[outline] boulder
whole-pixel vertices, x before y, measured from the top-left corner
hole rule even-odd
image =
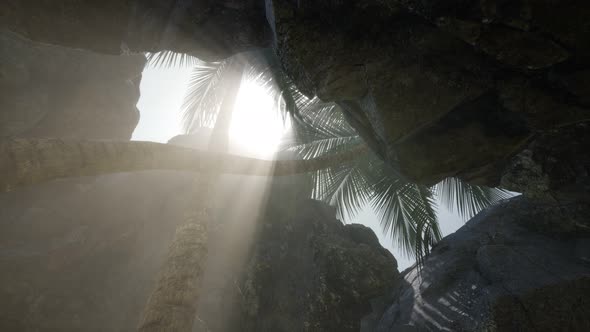
[[[455,233],[448,236],[435,246],[421,269],[416,266],[404,271],[401,286],[392,294],[389,306],[374,315],[375,332],[397,331],[401,328],[412,331],[587,331],[590,327],[590,267],[587,260],[587,243],[590,238],[589,205],[584,203],[561,205],[535,201],[520,195],[483,211]]]
[[[372,0],[349,4],[325,1],[319,5],[306,1],[268,0],[267,14],[274,33],[274,44],[284,68],[304,93],[339,103],[353,124],[373,149],[410,180],[426,184],[433,184],[448,176],[457,176],[476,184],[497,185],[508,160],[524,148],[534,134],[568,124],[589,120],[590,113],[585,92],[590,59],[588,51],[590,26],[582,17],[590,12],[590,7],[585,1],[570,1],[558,5],[549,0],[508,2],[499,0],[481,1],[388,1]],[[550,8],[558,7],[559,15],[552,15]]]
[[[371,312],[371,299],[391,290],[396,285],[399,276],[393,256],[380,245],[374,233],[367,227],[360,225],[344,225],[334,218],[334,210],[321,203],[307,200],[300,203],[292,216],[285,216],[279,204],[273,203],[272,198],[269,206],[272,223],[263,224],[253,256],[248,265],[245,279],[242,284],[244,316],[241,331],[359,331],[362,317]]]
[[[129,140],[139,118],[139,112],[136,107],[140,94],[139,87],[142,73],[146,60],[143,55],[123,56],[112,56],[55,46],[34,43],[10,32],[4,31],[0,34],[0,121],[0,134],[8,136],[31,137],[50,137]]]
[[[62,1],[58,7],[52,1],[23,0],[6,0],[0,8],[0,27],[20,34],[32,40],[75,48],[81,48],[114,55],[131,52],[154,52],[166,50],[191,54],[203,59],[218,60],[251,48],[269,45],[270,37],[268,26],[265,21],[263,3],[255,0],[242,1],[228,0],[219,1],[203,0],[176,1],[172,0],[129,1],[125,0],[109,0],[97,2],[92,0],[72,0]]]

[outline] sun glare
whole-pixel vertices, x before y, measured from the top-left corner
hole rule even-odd
[[[274,152],[285,130],[285,124],[275,107],[276,101],[267,94],[265,90],[254,82],[246,81],[242,85],[238,94],[230,128],[230,137],[243,149],[251,154],[261,158],[268,157]]]

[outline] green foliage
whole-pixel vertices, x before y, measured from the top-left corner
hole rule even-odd
[[[442,236],[436,214],[438,200],[452,211],[456,211],[465,218],[469,218],[486,207],[501,199],[509,197],[509,193],[500,189],[473,186],[456,179],[446,179],[432,188],[408,182],[373,153],[348,163],[329,167],[314,174],[314,198],[323,200],[336,206],[339,216],[346,221],[352,219],[359,210],[368,205],[372,207],[379,218],[384,232],[391,235],[395,243],[409,257],[415,257],[419,264],[432,247]],[[296,152],[304,159],[309,159],[336,153],[349,149],[358,144],[364,144],[354,129],[346,122],[341,110],[333,103],[323,103],[316,99],[306,102],[300,110],[303,121],[294,124],[291,138],[284,143],[284,148]]]
[[[513,195],[511,193],[502,189],[471,185],[456,178],[447,178],[435,186],[437,196],[444,205],[452,212],[456,211],[464,220],[470,219],[480,211],[494,203],[500,200],[509,198]]]

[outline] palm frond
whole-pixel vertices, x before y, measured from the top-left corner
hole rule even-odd
[[[311,158],[319,156],[326,153],[336,152],[338,147],[348,148],[353,145],[362,143],[361,139],[357,133],[345,120],[342,114],[335,104],[331,103],[327,105],[316,104],[317,108],[314,113],[307,109],[302,114],[302,121],[297,122],[292,124],[290,139],[283,142],[283,146],[285,146],[300,153],[303,158]]]
[[[404,181],[398,177],[383,164],[377,175],[378,180],[373,183],[373,195],[371,199],[371,204],[379,218],[384,232],[391,234],[392,238],[407,257],[415,257],[420,264],[422,258],[427,254],[432,246],[442,238],[434,209],[436,204],[432,196],[432,192],[426,187]]]
[[[443,237],[439,227],[439,223],[435,212],[436,202],[433,197],[433,193],[431,189],[425,186],[415,185],[415,189],[418,191],[420,198],[420,202],[424,203],[420,207],[420,214],[423,217],[415,219],[417,225],[416,230],[417,237],[416,246],[414,253],[420,268],[423,264],[423,260],[426,255],[429,254],[431,248]]]
[[[457,178],[447,178],[436,185],[435,187],[437,198],[452,212],[457,212],[464,220],[468,220],[485,208],[503,199],[509,198],[513,195],[505,190],[497,188],[492,188],[481,186],[477,186],[464,182]]]
[[[328,107],[317,109],[321,112],[310,112],[301,114],[306,120],[292,127],[291,138],[283,142],[283,148],[295,152],[304,159],[308,159],[333,154],[347,150],[363,143],[352,127],[338,126],[343,118],[333,103]],[[372,161],[368,158],[360,158],[347,163],[332,166],[312,174],[313,184],[314,182],[313,198],[325,201],[335,206],[337,211],[338,217],[346,221],[352,219],[361,208],[367,204],[370,196],[370,173],[372,169]],[[313,125],[317,116],[323,117],[324,126],[317,126]]]
[[[181,53],[177,53],[170,51],[162,51],[155,53],[146,53],[147,62],[145,66],[152,68],[179,68],[190,67],[198,65],[203,62],[195,57],[187,54]]]
[[[373,160],[370,158],[359,158],[349,162],[322,170],[313,174],[314,188],[313,194],[314,198],[322,200],[336,207],[337,214],[344,222],[352,220],[361,209],[368,204],[370,198],[372,193],[371,188],[371,173],[373,169]]]
[[[222,83],[225,70],[228,65],[228,60],[220,62],[206,63],[202,62],[194,66],[188,85],[184,100],[181,108],[183,115],[182,124],[185,132],[189,133],[196,128],[210,126],[214,123],[223,97],[223,90]]]
[[[338,165],[319,171],[313,175],[314,183],[314,198],[323,200],[335,206],[340,217],[346,220],[352,218],[362,208],[370,203],[380,219],[384,232],[389,233],[406,256],[417,258],[419,263],[437,241],[442,238],[435,212],[436,203],[433,197],[433,193],[429,188],[407,182],[393,169],[388,166],[373,153],[343,165]],[[341,109],[333,103],[325,103],[313,97],[300,107],[301,122],[292,125],[292,137],[283,145],[307,159],[343,151],[359,144],[364,144],[355,129],[348,124]]]
[[[306,102],[300,109],[300,121],[293,122],[291,130],[295,139],[306,143],[327,138],[350,138],[355,137],[360,141],[360,137],[357,132],[346,120],[340,107],[334,103],[321,102],[319,99],[315,98]]]
[[[298,92],[292,83],[286,87],[289,91],[281,90],[281,84],[286,80],[286,76],[282,71],[274,53],[268,50],[258,50],[237,54],[230,58],[220,62],[211,63],[199,62],[195,64],[189,83],[189,87],[182,108],[183,114],[183,123],[185,131],[190,131],[192,127],[210,126],[215,119],[220,104],[223,98],[222,91],[227,68],[233,63],[241,63],[245,68],[242,79],[253,81],[259,86],[265,89],[268,95],[272,96],[276,101],[277,108],[285,121],[286,107],[291,99],[295,103],[301,103],[305,99],[301,97],[294,97]],[[170,55],[166,53],[159,58],[159,62],[170,61]]]

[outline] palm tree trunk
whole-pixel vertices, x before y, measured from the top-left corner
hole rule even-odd
[[[227,81],[224,97],[221,103],[220,107],[210,139],[209,144],[209,150],[224,153],[228,153],[229,143],[229,133],[234,109],[241,84],[243,72],[246,66],[239,56],[235,56],[225,61],[230,61],[224,74],[225,81]]]
[[[70,140],[42,138],[0,138],[0,191],[9,191],[20,186],[36,184],[55,179],[63,178],[158,169],[188,171],[211,174],[220,173],[265,176],[277,176],[311,172],[326,168],[359,158],[369,152],[365,144],[337,154],[305,160],[264,160],[214,152],[205,151],[151,142],[131,141],[100,141]]]
[[[138,330],[142,332],[191,331],[194,321],[199,288],[202,274],[202,263],[206,260],[208,239],[207,220],[210,214],[208,202],[200,202],[197,198],[194,203],[199,206],[193,210],[194,214],[188,218],[185,224],[177,227],[175,236],[169,249],[168,255],[156,281],[156,284],[147,302]]]
[[[214,200],[219,181],[219,171],[224,161],[223,158],[215,158],[217,168],[211,170],[212,174],[197,176],[194,190],[193,209],[194,216],[189,217],[185,224],[178,227],[169,251],[167,259],[160,273],[154,289],[146,305],[138,331],[143,332],[177,331],[188,332],[192,330],[198,303],[199,289],[206,257],[210,225],[212,225]],[[231,59],[229,71],[226,75],[227,85],[220,111],[217,117],[214,129],[209,141],[209,150],[221,153],[227,153],[229,142],[229,130],[236,99],[239,89],[244,65],[237,59]]]

